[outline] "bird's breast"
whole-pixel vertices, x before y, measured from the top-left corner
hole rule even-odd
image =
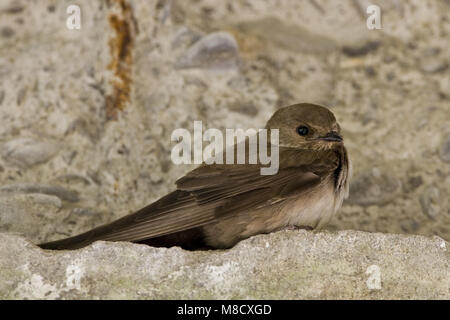
[[[267,233],[279,230],[289,226],[315,228],[320,227],[329,221],[338,208],[336,205],[337,195],[334,191],[334,180],[332,174],[319,184],[298,196],[276,203],[272,205],[240,213],[223,220],[217,223],[203,227],[207,244],[213,247],[222,248],[230,247],[239,241],[248,237],[261,233]]]
[[[334,214],[339,208],[336,204],[338,194],[335,193],[334,180],[331,175],[323,180],[320,184],[304,193],[297,198],[286,201],[281,208],[281,214],[285,217],[286,225],[301,227],[319,228],[329,222]]]

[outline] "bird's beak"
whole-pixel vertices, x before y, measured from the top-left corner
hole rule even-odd
[[[341,137],[337,132],[333,131],[332,131],[323,136],[318,138],[319,140],[330,141],[339,142],[343,141],[342,135]]]

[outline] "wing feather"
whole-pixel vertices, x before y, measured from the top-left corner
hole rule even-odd
[[[177,181],[178,189],[146,207],[130,215],[124,217],[111,223],[94,229],[78,236],[41,245],[41,247],[54,249],[69,248],[78,248],[98,240],[121,241],[140,241],[202,226],[215,222],[229,215],[236,214],[257,207],[261,207],[281,201],[289,197],[297,195],[307,188],[320,182],[320,177],[299,167],[280,168],[279,172],[274,175],[261,175],[259,165],[214,165],[202,165]]]

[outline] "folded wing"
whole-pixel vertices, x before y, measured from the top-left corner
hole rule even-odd
[[[74,237],[47,243],[41,245],[42,248],[51,249],[73,249],[83,247],[97,240],[118,241],[129,241],[136,242],[202,226],[215,222],[229,215],[238,214],[243,211],[257,207],[261,207],[284,200],[289,197],[296,196],[308,188],[320,182],[320,177],[312,172],[305,171],[302,166],[282,168],[274,175],[261,175],[259,165],[214,165],[202,165],[177,181],[177,190],[169,194],[137,212],[110,223]]]

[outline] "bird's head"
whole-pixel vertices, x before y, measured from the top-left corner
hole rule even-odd
[[[329,150],[337,147],[343,144],[343,139],[341,135],[340,128],[333,113],[325,107],[318,105],[306,103],[301,103],[281,108],[275,112],[266,125],[266,129],[279,129],[279,146],[282,147],[314,150],[318,151],[323,150]]]

